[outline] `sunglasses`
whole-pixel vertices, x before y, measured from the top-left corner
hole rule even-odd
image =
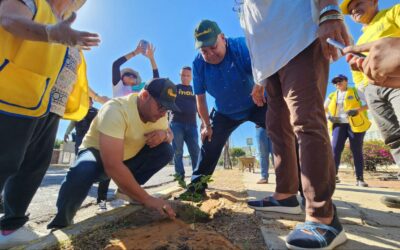
[[[137,79],[137,76],[131,73],[127,73],[122,76],[123,77],[129,77]]]

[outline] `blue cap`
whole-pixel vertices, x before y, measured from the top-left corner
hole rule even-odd
[[[345,75],[341,74],[340,74],[336,76],[330,81],[334,84],[335,84],[340,81],[344,80],[348,81],[348,79]]]

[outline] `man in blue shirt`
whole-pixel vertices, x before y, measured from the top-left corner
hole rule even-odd
[[[224,145],[232,132],[243,122],[250,121],[264,128],[265,128],[265,120],[266,106],[262,107],[257,107],[252,100],[251,95],[254,84],[252,73],[250,54],[247,47],[244,38],[226,38],[216,23],[209,20],[202,20],[195,29],[195,47],[200,50],[193,63],[193,80],[194,90],[196,97],[198,111],[202,121],[201,135],[202,145],[198,163],[192,175],[192,182],[189,186],[187,191],[180,196],[181,199],[189,199],[193,197],[192,193],[204,194],[204,190],[208,187],[203,183],[202,188],[195,190],[193,183],[199,182],[202,176],[211,175],[214,171]],[[206,99],[206,92],[215,98],[215,103],[209,116]]]

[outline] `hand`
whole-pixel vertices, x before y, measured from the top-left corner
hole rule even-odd
[[[145,50],[144,56],[145,56],[150,59],[154,59],[154,53],[156,49],[153,45],[154,44],[149,44],[146,51]]]
[[[329,20],[324,22],[319,26],[318,35],[321,42],[324,57],[328,60],[332,58],[335,62],[339,57],[339,56],[335,47],[327,43],[326,40],[328,37],[346,45],[350,45],[350,38],[346,26],[342,20]]]
[[[353,71],[362,71],[362,64],[364,60],[364,58],[359,57],[352,54],[346,54],[346,60],[350,67]]]
[[[46,30],[48,37],[48,41],[51,42],[60,43],[69,46],[74,47],[78,47],[85,50],[90,50],[90,47],[96,46],[100,43],[100,39],[98,34],[81,31],[75,30],[71,28],[72,23],[76,20],[76,13],[73,13],[70,17],[54,25],[50,25],[46,26]]]
[[[69,140],[69,135],[65,134],[64,137],[64,142],[68,142]]]
[[[350,109],[352,110],[349,110],[346,112],[349,117],[353,117],[359,114],[359,111],[355,109]]]
[[[201,139],[203,143],[205,139],[208,138],[208,141],[211,142],[212,138],[213,131],[211,126],[209,125],[207,126],[203,124],[201,126]]]
[[[264,94],[265,90],[264,86],[256,84],[253,87],[251,95],[254,103],[258,106],[261,107],[266,103],[266,99]]]
[[[141,53],[143,53],[143,51],[140,41],[139,42],[137,45],[135,50],[134,51],[135,55],[137,55]]]
[[[164,216],[168,216],[171,219],[175,219],[176,215],[176,214],[168,202],[162,199],[153,197],[150,197],[150,198],[144,201],[143,203],[145,207],[157,210],[160,214]]]
[[[147,145],[151,148],[155,147],[162,143],[162,142],[166,141],[167,137],[167,132],[164,130],[156,130],[145,134],[146,142]]]
[[[384,82],[388,76],[400,76],[400,53],[394,53],[394,51],[400,51],[400,38],[388,38],[383,38],[376,41],[360,45],[346,47],[344,50],[345,53],[354,53],[369,52],[368,56],[364,59],[360,58],[356,58],[358,69],[364,73],[368,78],[374,82]]]

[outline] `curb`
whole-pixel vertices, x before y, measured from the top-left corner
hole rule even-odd
[[[25,245],[12,248],[10,249],[17,250],[28,250],[45,249],[55,247],[61,243],[68,241],[72,238],[84,233],[95,230],[105,225],[110,222],[118,220],[128,216],[137,211],[145,208],[140,205],[128,205],[126,206],[117,208],[102,214],[97,215],[78,223],[62,229],[54,231],[45,236],[30,242]],[[171,187],[153,194],[154,197],[166,199],[170,198],[172,194],[178,192],[183,189],[179,187]]]

